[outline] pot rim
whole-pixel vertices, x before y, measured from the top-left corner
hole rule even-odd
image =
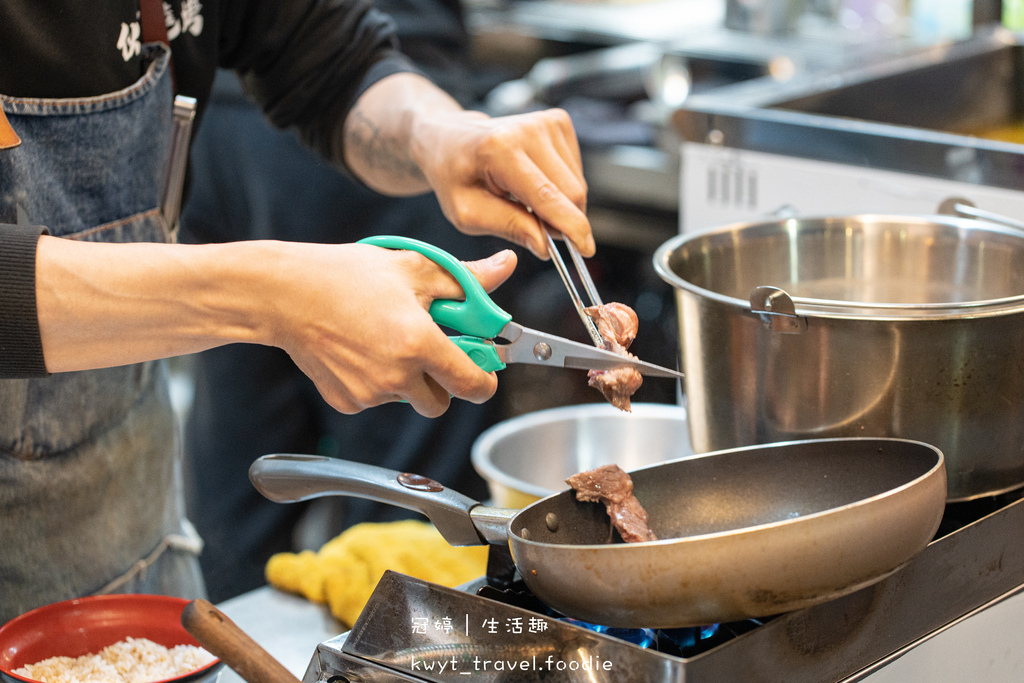
[[[653,257],[653,265],[657,274],[669,284],[699,296],[732,306],[750,310],[750,302],[704,288],[680,277],[668,266],[668,260],[675,251],[685,244],[717,235],[766,229],[794,222],[802,223],[839,221],[865,224],[887,222],[942,225],[970,232],[983,231],[1017,239],[1024,243],[1024,234],[1013,228],[979,220],[941,215],[854,214],[834,216],[813,216],[761,221],[739,222],[674,236],[658,247]],[[844,319],[871,320],[958,320],[1014,314],[1024,311],[1024,293],[1018,295],[1000,298],[949,303],[878,303],[836,300],[791,296],[798,316]],[[763,282],[765,286],[778,286],[771,282]]]

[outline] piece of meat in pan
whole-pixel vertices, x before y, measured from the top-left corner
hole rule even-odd
[[[621,303],[614,302],[603,305],[587,307],[585,311],[597,326],[599,332],[604,340],[606,349],[629,358],[637,358],[626,351],[634,339],[638,329],[638,319],[636,313],[629,307]],[[642,384],[642,375],[634,368],[622,367],[609,370],[590,370],[588,384],[599,390],[611,404],[623,411],[631,412],[630,398]]]
[[[612,464],[576,474],[565,480],[576,492],[577,500],[585,502],[599,502],[605,505],[612,524],[624,541],[631,542],[653,541],[658,539],[648,526],[648,515],[633,493],[633,483],[628,474],[616,465]]]

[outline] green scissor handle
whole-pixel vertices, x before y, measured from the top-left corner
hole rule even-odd
[[[512,316],[495,304],[472,273],[457,259],[445,251],[433,245],[407,237],[382,235],[369,237],[358,242],[384,248],[410,250],[419,253],[446,269],[457,281],[465,293],[465,301],[439,299],[432,302],[429,311],[433,320],[443,326],[462,332],[464,336],[450,337],[479,367],[488,372],[504,369],[505,365],[500,359],[489,340],[498,335]]]

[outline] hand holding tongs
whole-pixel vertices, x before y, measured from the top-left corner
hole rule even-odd
[[[682,374],[675,371],[522,326],[512,321],[510,315],[494,303],[475,277],[457,258],[434,246],[414,239],[396,236],[377,236],[360,240],[361,243],[387,248],[412,250],[428,258],[444,268],[455,278],[465,293],[465,301],[435,300],[428,309],[432,319],[439,324],[460,332],[462,336],[450,338],[486,372],[504,369],[510,363],[553,365],[569,368],[606,370],[624,366],[633,367],[643,375],[682,378]]]

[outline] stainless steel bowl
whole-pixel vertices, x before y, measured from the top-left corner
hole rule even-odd
[[[633,403],[632,413],[625,413],[608,404],[591,404],[562,407],[530,413],[501,422],[482,433],[472,448],[472,463],[479,474],[487,481],[493,503],[499,507],[521,508],[541,498],[567,488],[564,480],[575,473],[608,464],[616,464],[626,471],[692,454],[685,406]]]

